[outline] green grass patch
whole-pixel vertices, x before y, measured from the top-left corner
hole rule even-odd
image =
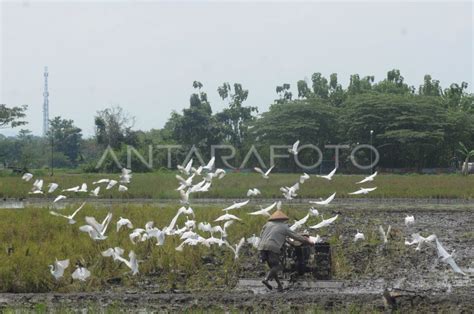
[[[364,177],[359,175],[336,175],[331,182],[314,176],[303,184],[298,192],[298,197],[309,198],[326,197],[337,191],[337,198],[437,198],[470,199],[474,198],[474,176],[462,176],[453,174],[451,175],[379,175],[374,182],[363,184],[364,188],[378,186],[378,189],[366,195],[358,196],[347,195],[360,187],[354,183]],[[258,188],[262,193],[261,198],[282,198],[279,188],[283,186],[290,186],[299,180],[299,174],[271,174],[270,179],[266,180],[256,173],[229,173],[221,180],[215,179],[209,192],[193,194],[191,198],[245,198],[248,188]],[[154,172],[156,173],[135,174],[129,187],[129,191],[125,193],[117,193],[117,187],[107,192],[103,186],[100,198],[115,198],[176,199],[180,196],[176,189],[178,185],[174,172]],[[91,190],[92,182],[101,178],[110,178],[117,179],[118,174],[80,174],[60,173],[52,177],[48,175],[38,177],[43,178],[46,185],[51,182],[60,183],[60,189],[49,197],[57,196],[60,190],[87,183]],[[32,182],[23,182],[19,176],[0,176],[0,197],[5,198],[46,197],[27,195],[32,186]],[[72,197],[87,197],[89,194],[68,194]],[[193,182],[198,183],[201,178],[196,178]]]

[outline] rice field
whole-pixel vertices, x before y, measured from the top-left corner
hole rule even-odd
[[[157,291],[178,290],[182,291],[225,290],[233,288],[240,277],[259,277],[267,268],[259,263],[258,251],[247,244],[242,248],[239,259],[235,260],[233,252],[226,247],[185,246],[182,252],[174,250],[181,242],[177,236],[167,237],[163,246],[156,246],[154,239],[133,244],[128,237],[131,230],[123,229],[116,233],[116,223],[120,216],[131,219],[135,228],[143,228],[146,222],[154,221],[156,227],[161,229],[168,224],[180,206],[171,204],[164,206],[134,206],[94,207],[88,204],[75,218],[77,224],[69,225],[67,219],[50,215],[47,208],[4,209],[0,211],[0,292],[66,292],[138,289],[153,289]],[[326,219],[337,213],[341,216],[333,226],[316,232],[325,240],[329,242],[333,249],[332,267],[334,279],[378,278],[388,275],[415,272],[419,274],[419,265],[430,265],[436,254],[434,250],[428,248],[422,254],[403,244],[411,231],[404,229],[402,212],[376,208],[369,210],[361,208],[342,208],[322,209]],[[416,214],[417,228],[425,233],[435,232],[458,253],[459,263],[467,267],[472,254],[470,248],[474,239],[463,239],[461,244],[457,239],[471,229],[473,216],[466,208],[455,208],[448,214],[444,206],[438,211],[423,210]],[[264,216],[252,216],[245,214],[256,209],[254,204],[232,212],[243,219],[228,228],[228,242],[235,245],[242,237],[249,237],[259,233],[266,220]],[[100,222],[110,210],[114,215],[105,241],[94,241],[85,233],[79,231],[79,226],[84,225],[84,216],[94,216]],[[126,258],[130,250],[134,250],[139,261],[139,274],[133,277],[127,267],[101,255],[102,251],[115,246],[123,247]],[[195,206],[196,221],[211,222],[222,214],[221,207]],[[70,265],[62,279],[56,281],[50,273],[48,266],[56,260],[70,259]],[[70,277],[78,260],[91,271],[92,275],[86,282],[73,281]],[[384,246],[377,230],[378,224],[385,227],[389,224],[393,225],[389,243]],[[306,209],[284,207],[290,218],[290,223],[306,215]],[[452,232],[440,227],[440,217],[450,216],[458,231]],[[352,242],[356,229],[364,232],[366,240],[359,244]],[[317,224],[321,217],[311,217],[306,225]],[[59,211],[69,215],[77,206],[73,206]],[[182,227],[187,218],[180,216],[177,225]],[[406,213],[414,213],[415,209],[406,209]],[[204,238],[210,235],[199,231]]]
[[[337,175],[330,181],[313,176],[303,184],[298,192],[298,197],[309,198],[326,197],[335,192],[339,193],[336,198],[437,198],[470,199],[474,198],[474,176],[448,175],[382,175],[376,177],[375,181],[364,184],[364,188],[378,186],[378,189],[366,195],[358,196],[347,195],[360,187],[354,183],[365,177],[360,175]],[[221,180],[215,179],[209,192],[192,194],[193,198],[245,198],[247,190],[251,188],[258,188],[262,193],[259,198],[281,198],[279,188],[283,186],[290,186],[297,182],[300,174],[271,174],[269,180],[264,179],[256,173],[229,173]],[[175,189],[178,185],[174,172],[156,172],[144,174],[134,174],[128,192],[118,194],[117,189],[106,191],[103,187],[99,198],[113,198],[176,199],[180,196]],[[93,181],[103,178],[117,178],[116,174],[63,174],[53,176],[45,175],[36,177],[44,179],[46,185],[51,182],[59,183],[60,187],[50,198],[60,194],[59,190],[79,185],[86,182],[91,190]],[[0,176],[0,197],[5,198],[48,197],[39,195],[28,195],[33,182],[23,182],[19,176]],[[74,197],[87,197],[87,194],[69,194]],[[193,183],[199,182],[199,177]]]

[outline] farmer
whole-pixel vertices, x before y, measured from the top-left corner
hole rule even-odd
[[[286,223],[289,218],[279,209],[272,214],[263,228],[260,237],[261,239],[257,249],[260,251],[262,262],[266,262],[270,268],[268,273],[262,282],[268,289],[272,290],[272,286],[268,283],[273,279],[277,282],[278,287],[278,291],[282,291],[283,289],[282,285],[278,277],[278,272],[284,269],[283,268],[280,262],[280,254],[287,237],[292,238],[304,244],[314,244],[306,237],[302,236],[291,230],[288,224]]]

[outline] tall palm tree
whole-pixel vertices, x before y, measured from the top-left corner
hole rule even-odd
[[[468,175],[469,169],[469,159],[474,156],[474,150],[468,150],[466,146],[461,142],[459,142],[460,147],[461,148],[457,150],[463,155],[465,159],[463,165],[462,164],[462,169],[461,171],[463,175]]]

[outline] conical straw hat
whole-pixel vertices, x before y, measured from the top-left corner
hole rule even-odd
[[[268,220],[270,221],[281,220],[287,220],[289,219],[281,210],[277,210],[272,214]]]

